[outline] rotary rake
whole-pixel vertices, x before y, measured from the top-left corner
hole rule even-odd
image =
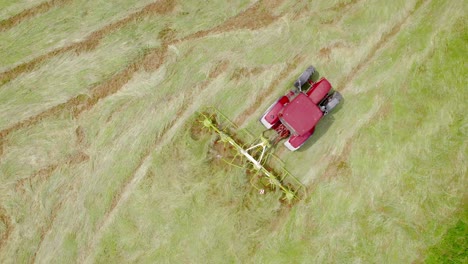
[[[249,133],[245,130],[239,130],[236,125],[220,112],[213,107],[209,107],[199,113],[199,120],[205,128],[212,132],[216,133],[219,138],[218,140],[224,144],[232,151],[233,155],[232,159],[222,159],[227,163],[236,167],[245,168],[254,175],[250,180],[251,185],[262,194],[267,190],[280,190],[283,194],[282,199],[290,203],[305,196],[305,188],[302,183],[285,169],[282,161],[271,153],[272,147],[283,138],[280,133],[274,140],[266,137],[264,132],[260,137],[256,139]]]

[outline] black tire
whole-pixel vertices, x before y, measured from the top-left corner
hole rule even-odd
[[[302,85],[304,85],[310,78],[315,72],[315,68],[311,65],[303,72],[295,82],[294,85],[296,88],[301,89]]]
[[[326,114],[333,110],[343,99],[343,97],[339,92],[335,91],[327,100],[327,101],[325,105],[325,114]]]

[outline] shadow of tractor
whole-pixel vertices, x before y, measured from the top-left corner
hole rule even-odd
[[[302,147],[297,150],[298,152],[302,152],[306,151],[318,141],[325,134],[326,134],[333,123],[335,119],[333,115],[342,109],[344,105],[346,100],[343,98],[337,107],[333,109],[330,113],[323,117],[323,119],[318,123],[316,127],[313,135],[306,141]]]

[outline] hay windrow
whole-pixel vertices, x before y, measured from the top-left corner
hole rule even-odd
[[[39,15],[45,13],[49,11],[53,8],[67,4],[71,2],[71,0],[51,0],[41,3],[34,7],[25,10],[7,19],[0,21],[0,32],[8,30],[12,28],[18,24],[26,20]]]

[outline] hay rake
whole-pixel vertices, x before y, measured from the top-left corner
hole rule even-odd
[[[270,152],[273,146],[278,140],[270,140],[262,134],[260,137],[252,141],[254,137],[245,130],[238,130],[237,126],[219,111],[212,107],[208,107],[204,111],[199,113],[200,121],[206,129],[216,133],[219,137],[219,141],[230,146],[234,153],[234,157],[230,160],[222,159],[227,163],[234,166],[247,169],[259,177],[250,178],[250,182],[262,195],[265,191],[265,188],[276,190],[280,190],[283,194],[283,199],[289,202],[305,196],[305,189],[301,182],[286,170],[281,160]],[[244,139],[239,138],[241,131],[244,132]],[[241,160],[240,164],[235,164],[236,158]],[[248,145],[242,142],[253,142]],[[269,164],[276,164],[274,168]]]

